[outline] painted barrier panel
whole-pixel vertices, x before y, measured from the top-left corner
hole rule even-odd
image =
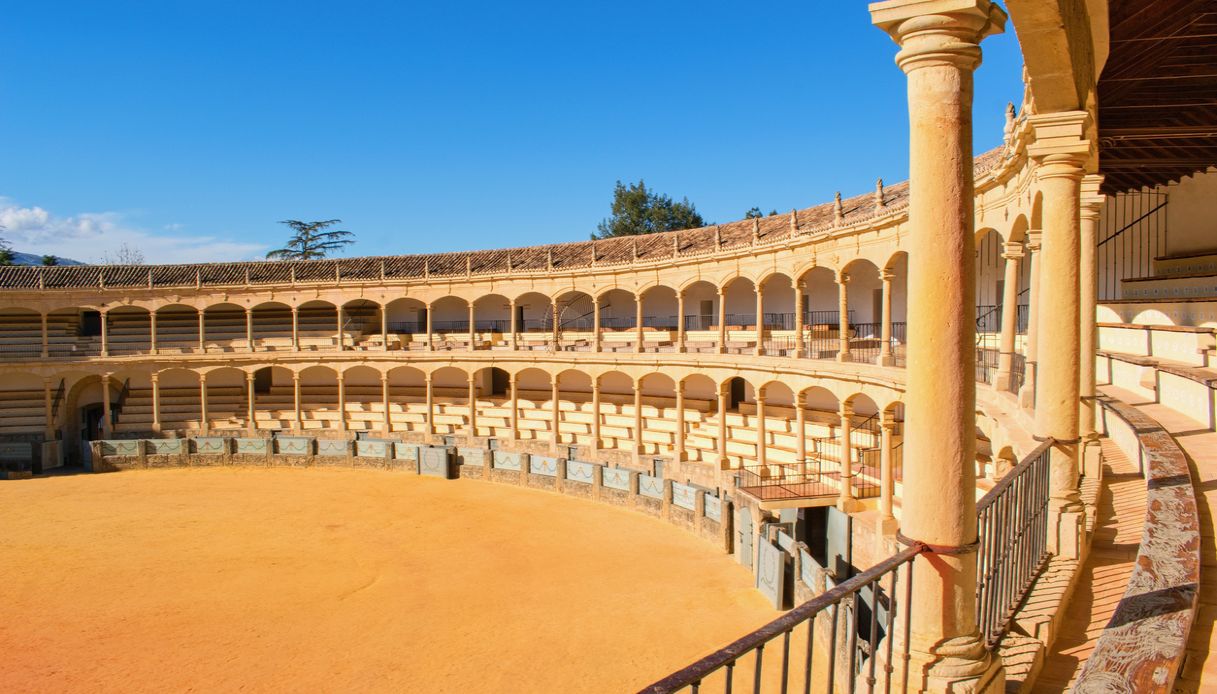
[[[494,450],[493,455],[492,464],[495,469],[516,471],[520,471],[526,462],[527,454],[518,452],[513,452],[498,450]]]
[[[624,491],[630,491],[630,471],[620,468],[604,468],[602,482],[604,487]]]
[[[572,460],[568,460],[566,468],[566,479],[575,482],[592,485],[594,481],[595,464],[581,461]]]
[[[260,438],[235,438],[237,454],[250,455],[266,455],[269,449],[270,443],[268,439]]]
[[[815,589],[815,575],[814,570],[818,565],[806,549],[801,548],[798,550],[800,561],[800,578],[807,587]]]
[[[103,455],[112,456],[135,456],[141,453],[141,440],[101,440],[101,448]],[[24,442],[14,442],[3,445],[14,455],[14,459],[28,460],[31,454],[29,444]]]
[[[150,452],[154,455],[177,455],[183,453],[185,441],[184,439],[153,439],[148,441],[150,448]]]
[[[355,441],[356,449],[356,456],[360,457],[377,458],[383,459],[390,457],[392,441],[360,439]]]
[[[663,499],[663,489],[664,483],[663,478],[644,474],[639,474],[639,494],[643,496],[659,499]]]
[[[447,446],[428,446],[419,448],[419,474],[423,475],[440,477],[450,479],[455,460],[455,449]]]
[[[417,461],[419,458],[420,445],[400,442],[394,442],[393,447],[393,458],[400,460]]]
[[[275,439],[278,453],[284,455],[306,456],[311,454],[312,439],[305,437],[280,437]]]
[[[722,501],[717,497],[707,492],[702,492],[705,494],[704,507],[704,513],[705,517],[721,523],[722,513]]]
[[[488,449],[476,447],[461,447],[457,449],[457,459],[459,464],[473,466],[483,466],[489,453]]]
[[[25,462],[31,460],[32,456],[32,444],[28,442],[9,442],[5,443],[0,443],[0,460]],[[109,455],[133,455],[138,453],[107,453]],[[105,446],[111,441],[103,441],[103,451],[105,451]],[[118,441],[112,443],[130,443],[132,442]]]
[[[327,457],[346,457],[348,454],[348,441],[344,440],[330,439],[317,439],[317,455]]]
[[[696,495],[699,491],[693,487],[679,483],[673,482],[672,487],[672,504],[691,511],[695,509]]]
[[[538,456],[530,456],[529,463],[529,472],[533,474],[556,477],[558,473],[558,459],[554,457]]]
[[[194,439],[195,453],[201,455],[222,455],[227,453],[227,439],[220,437],[199,437]]]
[[[771,602],[776,609],[782,609],[784,595],[784,578],[786,563],[788,555],[775,545],[767,541],[762,541],[758,543],[755,585]]]

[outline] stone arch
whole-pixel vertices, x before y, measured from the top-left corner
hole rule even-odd
[[[254,305],[250,310],[252,311],[253,333],[255,344],[258,348],[266,350],[275,350],[290,349],[292,345],[293,330],[292,321],[292,307],[287,303],[280,301],[266,301]]]
[[[680,288],[685,298],[685,330],[690,331],[709,331],[717,328],[719,298],[717,288],[713,283],[703,279],[694,279]]]
[[[838,312],[839,304],[836,274],[830,267],[816,266],[808,269],[798,280],[802,283],[805,294],[804,305],[804,324],[810,326],[835,326],[839,324]]]
[[[558,312],[559,329],[563,331],[592,331],[594,320],[594,299],[589,293],[577,290],[565,290],[556,297]]]
[[[491,293],[479,296],[474,302],[475,324],[475,330],[482,333],[506,333],[510,332],[511,316],[511,303],[509,298],[503,295]]]
[[[755,286],[752,280],[743,276],[736,276],[728,281],[724,286],[723,300],[726,306],[726,319],[728,330],[735,329],[744,330],[755,329],[756,323],[756,295]]]
[[[235,432],[248,427],[247,394],[246,371],[232,366],[219,366],[202,372],[206,379],[207,407],[206,419],[200,421],[200,426],[210,432]]]
[[[432,331],[439,334],[450,334],[454,333],[467,334],[469,329],[468,318],[468,301],[458,296],[448,295],[433,300],[430,307]]]
[[[661,284],[654,284],[641,291],[638,296],[642,303],[643,323],[644,327],[664,331],[675,331],[678,327],[677,310],[678,306],[677,291],[671,287]]]
[[[517,329],[524,333],[549,333],[552,329],[552,301],[548,296],[540,292],[532,291],[523,293],[516,297]]]
[[[841,269],[840,275],[848,278],[846,285],[847,304],[850,324],[874,324],[880,321],[882,281],[878,267],[868,259],[860,258],[851,261]]]
[[[600,310],[602,331],[616,331],[631,330],[635,328],[636,316],[636,296],[627,290],[617,288],[613,288],[599,294],[595,299],[599,302]]]
[[[241,346],[246,339],[245,307],[231,302],[222,302],[208,305],[203,309],[203,341],[207,349],[214,349],[218,351],[230,351]]]
[[[40,357],[42,352],[42,313],[34,310],[17,307],[6,307],[0,314],[0,358],[9,360],[18,359],[34,359]]]
[[[782,272],[771,272],[759,282],[763,296],[764,323],[767,330],[793,330],[795,326],[795,293],[794,282],[790,276]]]

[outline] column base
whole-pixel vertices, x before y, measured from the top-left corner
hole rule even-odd
[[[1005,671],[999,656],[987,650],[978,635],[972,635],[948,639],[935,645],[929,653],[910,652],[910,683],[913,691],[955,694],[981,694],[1005,692]]]
[[[836,361],[843,363],[851,362],[852,360],[850,353],[848,352],[839,351],[836,356]]]
[[[1008,371],[997,371],[994,377],[993,384],[993,390],[999,392],[1008,392],[1012,384],[1012,373]]]
[[[1100,441],[1097,433],[1091,433],[1084,436],[1080,444],[1081,465],[1082,473],[1085,477],[1098,481],[1102,479],[1103,456]]]
[[[855,498],[843,499],[839,498],[836,505],[837,509],[843,513],[855,513],[864,510],[866,507],[864,503]]]
[[[880,366],[889,367],[895,367],[895,359],[893,355],[883,355],[881,354],[878,358],[876,363]]]
[[[1047,530],[1048,550],[1059,558],[1074,560],[1082,560],[1084,552],[1084,542],[1085,514],[1084,509],[1078,502],[1055,499],[1050,499],[1049,504],[1049,515],[1047,521],[1048,526]]]

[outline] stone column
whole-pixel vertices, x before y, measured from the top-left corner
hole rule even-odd
[[[1056,441],[1051,454],[1048,549],[1060,558],[1079,559],[1082,551],[1081,536],[1084,529],[1084,511],[1078,489],[1079,400],[1080,388],[1080,209],[1081,183],[1090,145],[1084,138],[1090,118],[1084,111],[1030,116],[1037,139],[1028,152],[1039,166],[1036,173],[1043,197],[1043,229],[1040,286],[1041,296],[1052,300],[1052,310],[1038,313],[1035,433],[1038,439],[1051,438]]]
[[[45,359],[49,357],[49,339],[48,316],[46,313],[41,313],[41,358]],[[155,317],[155,312],[151,314]]]
[[[246,330],[247,346],[249,352],[255,352],[253,328],[253,315],[252,308],[248,307],[245,307]]]
[[[340,431],[347,431],[347,425],[346,403],[345,392],[345,380],[343,374],[339,372],[336,379],[337,387],[337,406],[339,418],[338,419],[338,427]]]
[[[556,351],[559,347],[560,333],[560,327],[559,306],[556,299],[551,301],[551,335],[553,346]]]
[[[643,431],[644,423],[642,413],[642,389],[640,380],[636,380],[633,385],[634,429],[634,440],[633,445],[635,461],[644,451],[644,446]]]
[[[433,312],[431,303],[427,303],[425,306],[426,314],[426,323],[425,327],[427,336],[427,350],[432,352],[435,348],[434,344],[433,321]]]
[[[644,351],[644,333],[643,324],[644,320],[643,309],[643,296],[640,294],[636,296],[636,309],[635,313],[636,323],[636,339],[635,352],[640,353]]]
[[[837,362],[847,362],[851,360],[849,334],[848,306],[847,285],[850,278],[846,272],[837,274],[839,323],[839,347],[837,357]]]
[[[293,372],[292,376],[293,386],[294,422],[298,432],[303,430],[301,390],[300,376],[298,372]]]
[[[881,343],[878,364],[882,366],[895,366],[895,359],[892,353],[892,293],[894,273],[891,269],[883,269],[880,274],[882,282],[881,322]]]
[[[205,310],[200,309],[198,312],[198,346],[199,352],[204,353],[206,352],[205,331]]]
[[[1041,230],[1028,230],[1025,248],[1029,265],[1029,301],[1027,333],[1025,337],[1024,356],[1025,367],[1024,382],[1019,394],[1020,406],[1027,409],[1034,408],[1038,366],[1038,322],[1040,298],[1040,254],[1042,234]]]
[[[247,430],[250,436],[254,435],[257,428],[255,414],[256,410],[255,373],[246,372],[247,390]]]
[[[891,0],[870,5],[873,20],[901,46],[896,62],[907,75],[910,122],[910,174],[908,295],[915,298],[910,304],[907,362],[904,499],[915,500],[902,508],[901,534],[947,551],[919,557],[914,563],[916,591],[911,609],[909,678],[914,691],[1002,691],[1005,683],[999,659],[987,650],[977,630],[975,608],[977,531],[975,473],[975,321],[974,192],[972,121],[973,72],[981,61],[980,40],[1004,29],[1005,13],[989,0]]]
[[[801,358],[805,355],[804,346],[804,335],[805,283],[801,280],[795,282],[794,289],[795,296],[794,311],[795,348],[794,353],[795,358]]]
[[[294,351],[300,351],[299,330],[299,308],[296,306],[291,306],[292,347]]]
[[[510,328],[510,346],[513,351],[518,348],[518,334],[517,315],[516,300],[513,298],[509,300]]]
[[[471,439],[477,436],[477,393],[476,376],[472,372],[468,377],[469,434],[468,435]]]
[[[509,379],[510,401],[510,435],[512,440],[519,440],[519,435],[518,378],[517,374],[511,373]]]
[[[107,310],[100,313],[100,329],[101,347],[100,356],[105,357],[109,357],[108,330],[109,319]]]
[[[718,421],[719,427],[717,444],[720,469],[728,469],[729,464],[729,460],[727,456],[727,440],[728,436],[727,423],[727,415],[729,390],[729,384],[719,384],[718,393]]]
[[[209,431],[209,419],[207,387],[207,377],[205,373],[199,373],[200,400],[200,429],[205,436]]]
[[[1095,354],[1098,345],[1096,320],[1098,283],[1097,260],[1097,245],[1098,227],[1105,198],[1099,191],[1102,181],[1102,176],[1091,175],[1083,178],[1081,186],[1080,231],[1080,288],[1079,395],[1080,399],[1079,428],[1082,470],[1084,474],[1097,478],[1101,469],[1101,450],[1095,425],[1096,415],[1095,397],[1096,393]]]
[[[685,305],[685,296],[683,291],[677,291],[677,340],[676,349],[677,353],[683,353],[687,352],[686,345]]]
[[[475,349],[476,331],[475,313],[475,306],[473,301],[469,301],[468,306],[468,328],[469,348],[471,351]]]
[[[894,488],[893,450],[894,446],[894,435],[896,424],[892,413],[885,410],[881,416],[881,441],[880,452],[881,456],[880,485],[880,522],[884,533],[895,529],[895,522],[893,510]]]
[[[54,424],[52,383],[52,379],[48,377],[44,377],[44,413],[45,417],[44,432],[44,441],[52,441],[54,437]]]
[[[388,351],[389,344],[388,341],[388,320],[387,307],[383,305],[381,307],[381,330],[382,344],[381,351]]]
[[[801,473],[805,473],[805,462],[807,457],[806,448],[806,416],[804,395],[804,391],[800,391],[795,394],[794,403],[796,418],[796,430],[795,434],[796,454],[796,459],[799,464]]]
[[[154,355],[158,354],[157,327],[157,310],[153,310],[149,312],[150,320],[150,325],[149,348],[150,354]],[[44,323],[44,337],[45,335],[45,321]]]
[[[853,413],[852,406],[842,403],[839,413],[839,440],[838,444],[840,453],[840,486],[837,506],[839,510],[847,513],[862,509],[862,504],[854,496],[852,485],[853,470],[852,459],[852,419]]]
[[[555,374],[551,381],[551,449],[556,451],[560,441],[560,390],[558,378]]]
[[[759,283],[755,285],[756,305],[756,338],[755,355],[760,356],[765,354],[764,343],[764,313],[763,286]]]
[[[727,333],[725,300],[726,290],[724,287],[718,287],[718,338],[717,353],[722,354],[726,354]]]
[[[158,372],[150,375],[152,395],[152,431],[157,434],[161,433],[162,427],[160,413],[160,399],[159,376]]]
[[[600,411],[601,399],[601,392],[598,377],[593,377],[593,403],[592,407],[593,411],[592,424],[592,451],[600,450],[601,440],[601,415]]]
[[[391,435],[392,431],[390,392],[390,380],[387,374],[381,374],[382,397],[383,417],[383,428],[385,437]]]
[[[103,433],[106,438],[112,438],[112,419],[111,396],[111,375],[107,373],[101,376],[101,383],[103,406],[103,417],[102,421],[103,427]]]
[[[675,450],[675,457],[677,462],[683,462],[687,459],[686,448],[686,429],[684,417],[685,401],[685,388],[684,379],[679,379],[676,384],[676,402],[675,407],[676,411]],[[681,318],[683,325],[683,315]]]
[[[756,439],[756,461],[757,465],[763,467],[767,465],[767,428],[765,418],[765,396],[758,390],[754,397],[756,409],[756,423],[755,427]]]
[[[602,337],[601,331],[600,304],[600,299],[597,297],[593,299],[593,351],[597,352],[601,351]]]
[[[342,305],[336,307],[337,339],[337,349],[341,351],[345,350],[345,330],[344,326],[345,322],[345,311]]]
[[[1021,274],[1020,270],[1023,253],[1021,242],[1005,242],[1002,256],[1005,260],[1005,267],[1002,306],[1002,320],[999,349],[1000,353],[998,370],[994,379],[994,389],[1001,392],[1009,391],[1012,380],[1013,358],[1015,351],[1015,335],[1017,327],[1018,299],[1018,285]]]
[[[433,380],[431,373],[425,373],[425,388],[426,422],[425,433],[428,443],[435,434],[434,415]],[[427,315],[430,316],[430,310]],[[427,322],[430,323],[430,318]]]

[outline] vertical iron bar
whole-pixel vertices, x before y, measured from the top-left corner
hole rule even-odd
[[[725,694],[732,694],[733,684],[733,677],[735,662],[733,661],[728,663],[726,667],[727,670],[725,688],[724,690]]]
[[[829,647],[827,652],[828,658],[828,691],[834,691],[836,663],[836,651],[838,619],[840,603],[834,603],[831,624],[831,629]]]
[[[891,679],[893,671],[892,657],[894,644],[896,637],[894,632],[895,616],[898,608],[896,594],[898,583],[899,566],[895,566],[890,575],[889,596],[889,607],[885,632],[886,640],[886,656],[884,666],[885,679],[884,684],[884,694],[891,694]]]
[[[880,603],[879,597],[880,579],[876,578],[870,585],[872,601],[870,617],[868,672],[866,680],[868,694],[873,694],[876,682],[875,671],[877,657],[878,611]]]
[[[783,647],[781,677],[781,684],[780,688],[781,694],[787,694],[788,688],[789,662],[789,654],[791,631],[785,631],[783,637]]]
[[[808,627],[807,634],[807,648],[805,662],[805,677],[804,681],[803,694],[810,694],[813,669],[813,656],[815,628],[815,623],[817,615],[810,618],[807,622]]]
[[[762,665],[762,662],[764,643],[755,648],[756,655],[754,677],[754,694],[760,694]]]
[[[916,556],[907,562],[907,581],[905,585],[905,595],[903,603],[906,607],[906,611],[904,623],[903,666],[901,692],[908,692],[909,673],[911,656],[911,597],[913,585],[914,565]]]

